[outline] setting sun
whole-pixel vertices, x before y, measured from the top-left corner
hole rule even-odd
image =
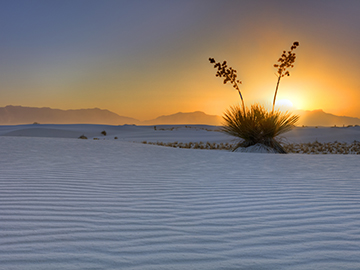
[[[276,101],[275,106],[281,109],[292,109],[294,105],[293,104],[290,100],[286,99],[281,99]]]

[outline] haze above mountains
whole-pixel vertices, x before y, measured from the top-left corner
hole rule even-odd
[[[5,107],[0,107],[0,125],[8,125],[31,124],[35,123],[44,124],[95,124],[118,125],[130,124],[141,125],[153,125],[176,124],[194,124],[221,125],[223,121],[221,116],[213,115],[209,115],[199,111],[184,113],[180,112],[172,115],[163,115],[151,120],[141,121],[134,118],[122,116],[108,110],[95,108],[91,109],[65,110],[58,109],[30,107],[14,106],[9,105]],[[301,118],[297,124],[299,126],[335,126],[360,125],[360,119],[355,117],[339,116],[327,113],[321,110],[316,110],[312,111],[295,111]]]

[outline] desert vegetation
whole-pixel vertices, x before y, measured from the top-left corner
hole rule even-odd
[[[289,131],[295,124],[298,121],[299,117],[290,113],[284,113],[275,110],[275,102],[281,78],[290,75],[289,69],[293,67],[296,57],[294,50],[299,46],[299,42],[294,42],[289,51],[284,51],[278,61],[279,62],[273,66],[277,68],[277,75],[278,77],[273,102],[272,112],[268,112],[263,106],[256,104],[251,105],[250,108],[246,107],[239,85],[243,82],[237,79],[237,71],[231,67],[228,66],[226,61],[220,62],[216,62],[214,58],[209,58],[210,63],[217,69],[216,76],[224,79],[223,82],[225,84],[229,82],[238,93],[240,97],[241,105],[233,106],[225,112],[223,117],[224,121],[223,132],[240,139],[239,142],[230,150],[234,151],[241,147],[245,148],[259,144],[273,150],[277,153],[286,153],[287,151],[274,139],[279,135]]]
[[[355,154],[360,155],[360,141],[355,141],[352,143],[338,142],[336,141],[332,143],[323,143],[317,141],[310,143],[288,144],[284,146],[287,152],[291,153],[312,154]]]
[[[203,141],[197,142],[169,142],[166,143],[162,142],[153,142],[143,141],[142,144],[147,144],[163,146],[177,148],[194,149],[198,149],[219,150],[229,150],[234,146],[230,143],[226,143],[206,142],[201,142]]]
[[[287,153],[300,154],[342,154],[344,155],[349,154],[360,155],[360,141],[354,141],[353,143],[337,142],[337,141],[330,143],[323,143],[316,141],[312,143],[295,143],[283,144],[282,147]],[[216,150],[230,150],[235,148],[237,144],[227,143],[205,142],[165,142],[152,142],[144,141],[141,143],[146,144],[162,146],[176,148],[193,149]]]
[[[281,145],[275,138],[275,137],[291,130],[292,126],[295,124],[299,117],[296,115],[292,115],[289,113],[284,113],[277,111],[268,112],[263,106],[257,105],[252,105],[250,109],[245,109],[245,112],[238,106],[231,107],[230,110],[226,111],[224,115],[225,124],[222,131],[232,136],[241,138],[241,140],[237,143],[233,149],[234,151],[240,147],[249,147],[257,144],[261,144],[274,150],[278,153],[287,153]]]

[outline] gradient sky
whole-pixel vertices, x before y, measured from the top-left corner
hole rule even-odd
[[[144,120],[179,112],[203,111],[207,113],[220,115],[230,106],[239,102],[238,93],[229,85],[223,85],[221,79],[215,77],[215,70],[207,59],[212,56],[218,61],[227,60],[230,65],[238,71],[239,78],[243,83],[241,88],[246,104],[258,103],[270,106],[276,85],[276,70],[273,66],[284,50],[288,50],[294,41],[299,41],[300,45],[296,50],[297,59],[289,77],[282,78],[277,99],[288,99],[299,109],[311,110],[320,109],[333,114],[360,117],[360,0],[304,0],[300,1],[264,0],[215,0],[61,0],[0,0],[0,106],[16,105],[65,109],[95,108],[108,109],[118,114]]]

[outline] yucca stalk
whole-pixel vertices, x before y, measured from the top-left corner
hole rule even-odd
[[[272,111],[274,111],[277,93],[281,78],[285,76],[290,76],[290,72],[286,69],[294,67],[293,63],[294,64],[296,57],[295,53],[292,51],[294,50],[299,46],[299,42],[294,42],[293,44],[288,52],[284,51],[280,58],[278,60],[278,64],[274,64],[274,67],[278,68],[277,74],[278,78],[275,92],[274,96],[273,103]]]
[[[262,106],[255,104],[249,109],[242,110],[239,106],[234,106],[225,112],[223,118],[225,121],[222,131],[232,136],[240,138],[240,140],[237,145],[233,149],[233,151],[240,147],[248,147],[259,143],[271,148],[280,153],[286,153],[282,146],[274,138],[286,132],[290,131],[299,118],[299,116],[286,112],[275,111],[269,112]]]
[[[245,106],[242,94],[241,93],[239,86],[239,84],[243,83],[239,80],[237,80],[237,71],[231,67],[229,67],[228,68],[226,60],[222,62],[224,63],[216,62],[214,58],[209,58],[210,63],[215,65],[213,66],[218,69],[218,70],[216,74],[216,77],[224,78],[223,84],[224,83],[225,84],[228,82],[230,82],[234,88],[238,91],[242,105],[243,111],[245,114]]]

